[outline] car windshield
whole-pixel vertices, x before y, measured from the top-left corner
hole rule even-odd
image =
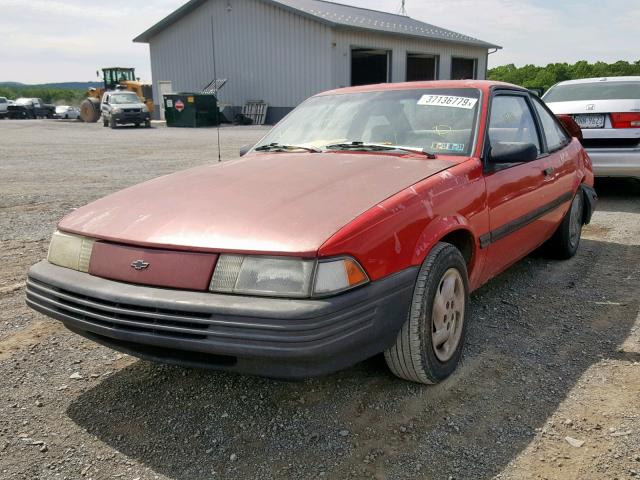
[[[136,94],[130,93],[121,93],[117,94],[112,94],[110,98],[110,103],[115,104],[123,104],[140,103],[140,101]]]
[[[318,149],[334,148],[361,141],[364,149],[368,145],[390,145],[422,150],[438,154],[457,155],[469,155],[472,147],[481,91],[471,88],[391,90],[357,93],[321,95],[307,99],[269,132],[255,147],[266,149],[270,144]],[[358,149],[358,145],[349,145],[351,150]]]
[[[61,113],[59,112],[64,112],[70,109],[69,108],[68,106],[59,106],[57,107],[56,108],[56,112]]]
[[[546,103],[572,101],[595,100],[632,99],[640,99],[640,82],[624,81],[607,82],[599,81],[601,82],[558,85],[553,87],[545,94],[543,98]]]
[[[15,102],[15,104],[20,105],[28,105],[32,103],[32,100],[28,98],[18,98]]]

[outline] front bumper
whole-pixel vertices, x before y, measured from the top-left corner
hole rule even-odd
[[[418,267],[410,268],[352,291],[324,299],[282,299],[239,296],[157,288],[117,282],[56,266],[43,260],[29,269],[26,293],[28,305],[38,311],[61,321],[71,330],[106,346],[150,360],[191,366],[213,368],[283,378],[300,378],[328,373],[347,367],[383,351],[393,342],[408,314]]]
[[[595,176],[600,177],[633,177],[640,178],[640,148],[587,148],[586,150],[592,162]]]
[[[124,113],[112,114],[113,120],[118,124],[143,123],[150,120],[150,112],[122,112]]]

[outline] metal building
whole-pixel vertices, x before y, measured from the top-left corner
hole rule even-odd
[[[190,0],[180,8],[135,38],[134,42],[149,43],[154,96],[157,105],[165,92],[200,91],[216,77],[229,80],[219,93],[220,101],[229,106],[231,116],[248,101],[261,99],[269,105],[268,124],[277,121],[307,97],[324,90],[359,84],[439,79],[485,78],[488,53],[499,46],[407,17],[319,0]]]

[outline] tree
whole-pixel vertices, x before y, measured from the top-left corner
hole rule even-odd
[[[592,64],[583,60],[574,64],[560,63],[549,64],[544,67],[529,64],[522,67],[516,67],[513,63],[489,69],[487,77],[492,80],[508,82],[528,88],[542,88],[546,90],[556,83],[561,81],[584,78],[620,76],[640,75],[640,60],[630,62],[621,60],[611,64],[599,61]]]

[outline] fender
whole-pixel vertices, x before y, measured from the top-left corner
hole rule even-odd
[[[482,266],[484,257],[479,247],[479,237],[468,219],[459,214],[453,214],[448,216],[438,216],[431,221],[419,236],[415,246],[412,261],[412,265],[421,265],[428,254],[435,245],[444,238],[455,232],[464,232],[470,235],[472,239],[471,249],[471,255],[468,264],[468,273],[471,288],[476,288],[475,286],[479,280],[479,274],[482,270]]]

